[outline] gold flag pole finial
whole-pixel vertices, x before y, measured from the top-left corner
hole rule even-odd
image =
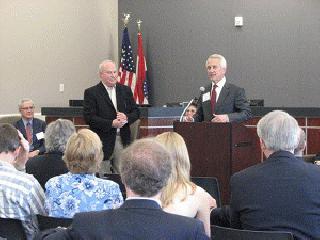
[[[137,21],[138,28],[138,32],[141,32],[141,25],[142,21],[143,20],[139,19]]]
[[[125,27],[126,27],[130,20],[130,13],[124,13],[123,15],[124,17],[122,19]]]

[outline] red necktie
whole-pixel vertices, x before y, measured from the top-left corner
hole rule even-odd
[[[216,90],[217,86],[215,83],[214,85],[211,92],[211,110],[213,115],[215,113],[216,97],[216,93],[215,88]]]
[[[27,139],[30,145],[31,143],[32,145],[32,131],[30,122],[27,122],[26,127],[26,133]]]

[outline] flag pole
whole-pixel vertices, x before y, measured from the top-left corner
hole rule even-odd
[[[137,85],[137,89],[136,96],[138,101],[137,101],[139,105],[147,105],[149,104],[148,99],[148,86],[146,77],[146,73],[147,69],[145,57],[143,49],[143,43],[142,39],[141,26],[142,21],[143,20],[139,19],[137,20],[138,32],[137,53],[136,73]]]
[[[138,28],[138,32],[141,32],[141,26],[142,20],[138,19],[137,22]]]

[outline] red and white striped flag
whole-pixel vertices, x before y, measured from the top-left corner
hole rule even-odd
[[[129,37],[128,29],[129,28],[125,27],[123,33],[122,43],[121,58],[119,72],[119,83],[125,85],[129,86],[131,89],[133,94],[134,94],[136,87],[136,80],[135,67],[133,59],[133,54]],[[135,101],[137,102],[137,100],[135,97]]]

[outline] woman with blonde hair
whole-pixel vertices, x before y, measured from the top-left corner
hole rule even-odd
[[[112,181],[97,178],[95,175],[103,158],[102,144],[99,136],[95,133],[88,129],[82,129],[72,135],[69,139],[66,147],[65,154],[63,158],[69,171],[69,172],[50,179],[45,185],[45,209],[49,216],[67,218],[72,218],[74,214],[79,212],[98,211],[118,207],[123,203],[123,198],[118,184]]]
[[[163,209],[167,212],[190,217],[194,217],[202,221],[207,235],[210,236],[210,209],[216,207],[216,201],[203,189],[190,181],[190,163],[187,148],[184,140],[178,133],[172,132],[166,132],[156,136],[156,140],[163,144],[172,155],[172,170],[171,175],[166,186],[162,192],[161,201]]]

